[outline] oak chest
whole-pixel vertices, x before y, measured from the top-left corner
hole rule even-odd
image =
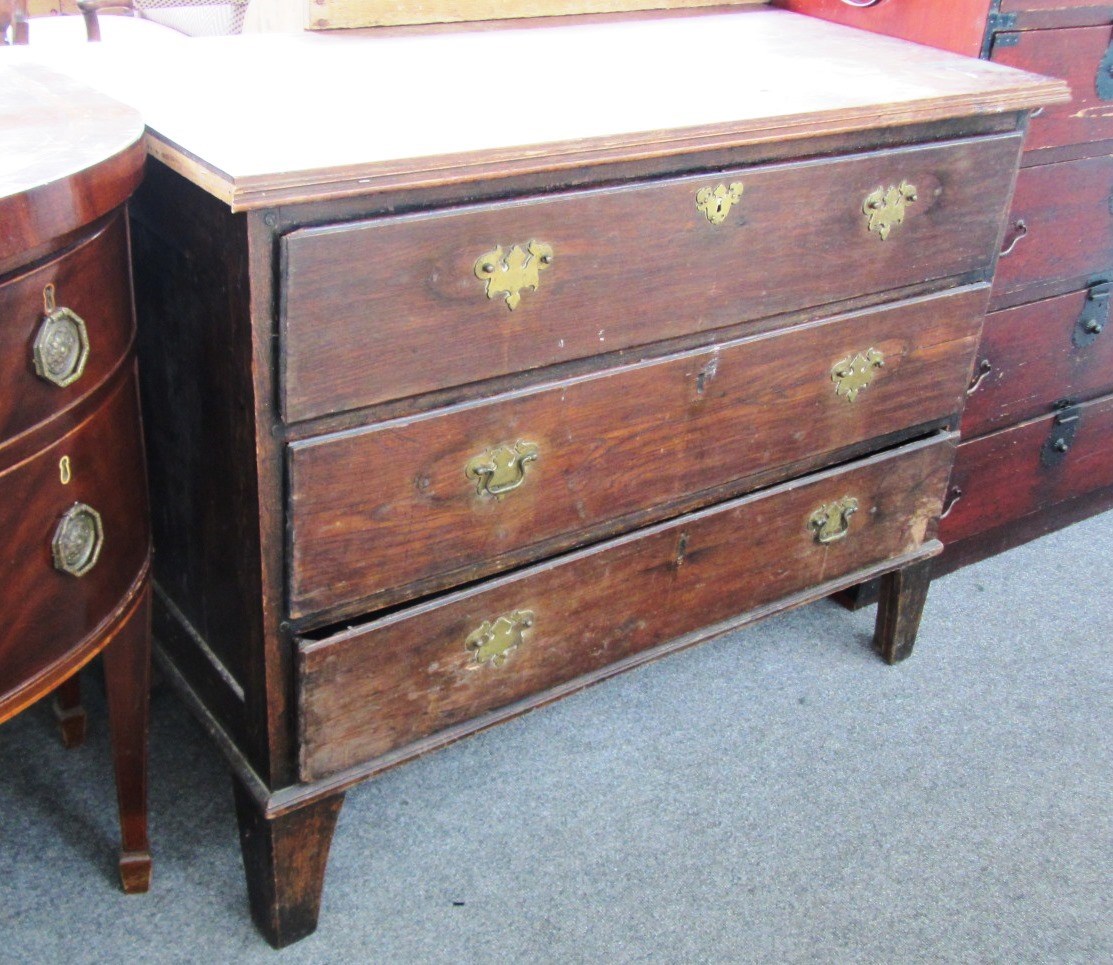
[[[876,643],[890,662],[910,653],[927,587],[926,562],[941,549],[935,532],[1019,153],[1025,109],[1061,96],[1061,87],[1039,78],[765,9],[732,14],[594,20],[558,27],[261,40],[237,50],[214,41],[197,100],[241,83],[235,116],[191,115],[164,90],[133,95],[147,116],[154,162],[132,213],[157,553],[157,636],[167,670],[220,742],[232,762],[253,913],[272,944],[287,944],[314,929],[331,832],[346,788],[399,762],[712,634],[878,575],[885,578]],[[260,68],[288,57],[319,91],[406,77],[398,95],[364,103],[360,118]],[[801,82],[799,49],[824,51],[812,82]],[[110,86],[125,81],[91,57],[85,68]],[[731,55],[704,56],[709,31]],[[485,63],[498,62],[506,89],[490,84]]]

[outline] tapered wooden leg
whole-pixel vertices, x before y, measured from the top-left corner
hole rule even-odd
[[[274,948],[282,948],[307,936],[316,930],[325,873],[332,837],[345,796],[340,793],[321,799],[279,816],[268,818],[250,792],[234,779],[236,806],[249,899],[254,923]]]
[[[929,559],[905,567],[880,578],[878,608],[874,639],[874,646],[887,663],[893,664],[905,659],[911,655],[918,630],[929,586],[933,561]]]
[[[137,604],[102,654],[121,831],[120,879],[125,892],[135,893],[148,891],[151,874],[151,862],[147,826],[147,772],[150,668],[150,591],[145,587]]]
[[[76,673],[54,690],[53,701],[53,712],[58,723],[63,746],[70,750],[83,744],[86,732],[86,714],[81,702],[80,675]]]

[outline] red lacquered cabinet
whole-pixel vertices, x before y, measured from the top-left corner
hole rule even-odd
[[[1113,4],[1085,0],[983,0],[943,4],[919,0],[780,0],[779,5],[853,26],[981,56],[999,64],[1062,78],[1071,85],[1071,101],[1046,107],[1031,118],[978,359],[969,390],[959,449],[940,534],[947,548],[937,565],[937,572],[976,561],[1113,505],[1113,479],[1093,462],[1101,452],[1113,451],[1113,425],[1105,415],[1113,404],[1113,331],[1109,330],[1109,294],[1113,268]],[[1044,450],[1049,445],[1062,449],[1050,461]]]
[[[125,892],[147,891],[151,868],[146,819],[146,747],[150,642],[149,583],[150,543],[145,466],[140,425],[126,205],[144,170],[143,126],[138,114],[68,80],[33,66],[0,67],[0,87],[21,102],[23,123],[4,129],[6,156],[0,166],[0,600],[6,616],[0,643],[0,722],[54,691],[65,744],[79,744],[85,728],[76,673],[98,654],[103,659],[122,834],[119,870]]]

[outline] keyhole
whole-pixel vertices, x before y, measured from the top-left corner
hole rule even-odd
[[[69,455],[64,455],[59,462],[59,477],[62,485],[68,485],[72,478],[71,463]]]

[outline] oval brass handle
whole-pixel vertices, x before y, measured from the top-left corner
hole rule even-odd
[[[501,245],[480,256],[474,264],[473,271],[476,277],[486,283],[485,290],[488,300],[502,295],[509,310],[514,310],[521,301],[521,293],[526,290],[537,290],[540,282],[540,272],[552,265],[555,257],[553,245],[532,240],[524,247],[516,244],[506,251]]]
[[[497,668],[503,665],[511,653],[523,644],[525,631],[534,625],[534,612],[527,610],[520,610],[499,616],[494,621],[485,621],[466,638],[465,650],[471,654],[473,667],[487,665]]]
[[[526,465],[539,459],[539,447],[534,443],[519,441],[512,445],[499,445],[470,460],[465,467],[465,476],[477,482],[477,492],[497,497],[517,489],[525,481]]]
[[[59,387],[66,387],[77,381],[84,372],[90,349],[87,329],[83,320],[69,308],[57,307],[55,303],[54,285],[49,283],[44,290],[44,307],[46,314],[35,337],[32,348],[33,362],[36,374],[42,379]]]
[[[740,201],[744,188],[742,182],[735,182],[728,185],[721,183],[713,189],[706,187],[700,188],[696,194],[696,207],[712,225],[720,225],[725,221],[732,207]]]
[[[868,230],[877,233],[883,241],[887,239],[892,228],[902,223],[905,217],[907,205],[917,201],[918,196],[916,187],[903,179],[900,184],[877,188],[866,197],[862,206],[863,213],[868,217]]]
[[[77,577],[85,576],[97,564],[104,542],[103,524],[99,513],[85,503],[76,503],[63,516],[56,527],[51,543],[54,566],[59,570]]]
[[[857,498],[847,496],[824,505],[815,510],[808,519],[808,526],[813,532],[814,538],[817,543],[825,545],[844,539],[849,533],[850,517],[858,511],[859,506]]]

